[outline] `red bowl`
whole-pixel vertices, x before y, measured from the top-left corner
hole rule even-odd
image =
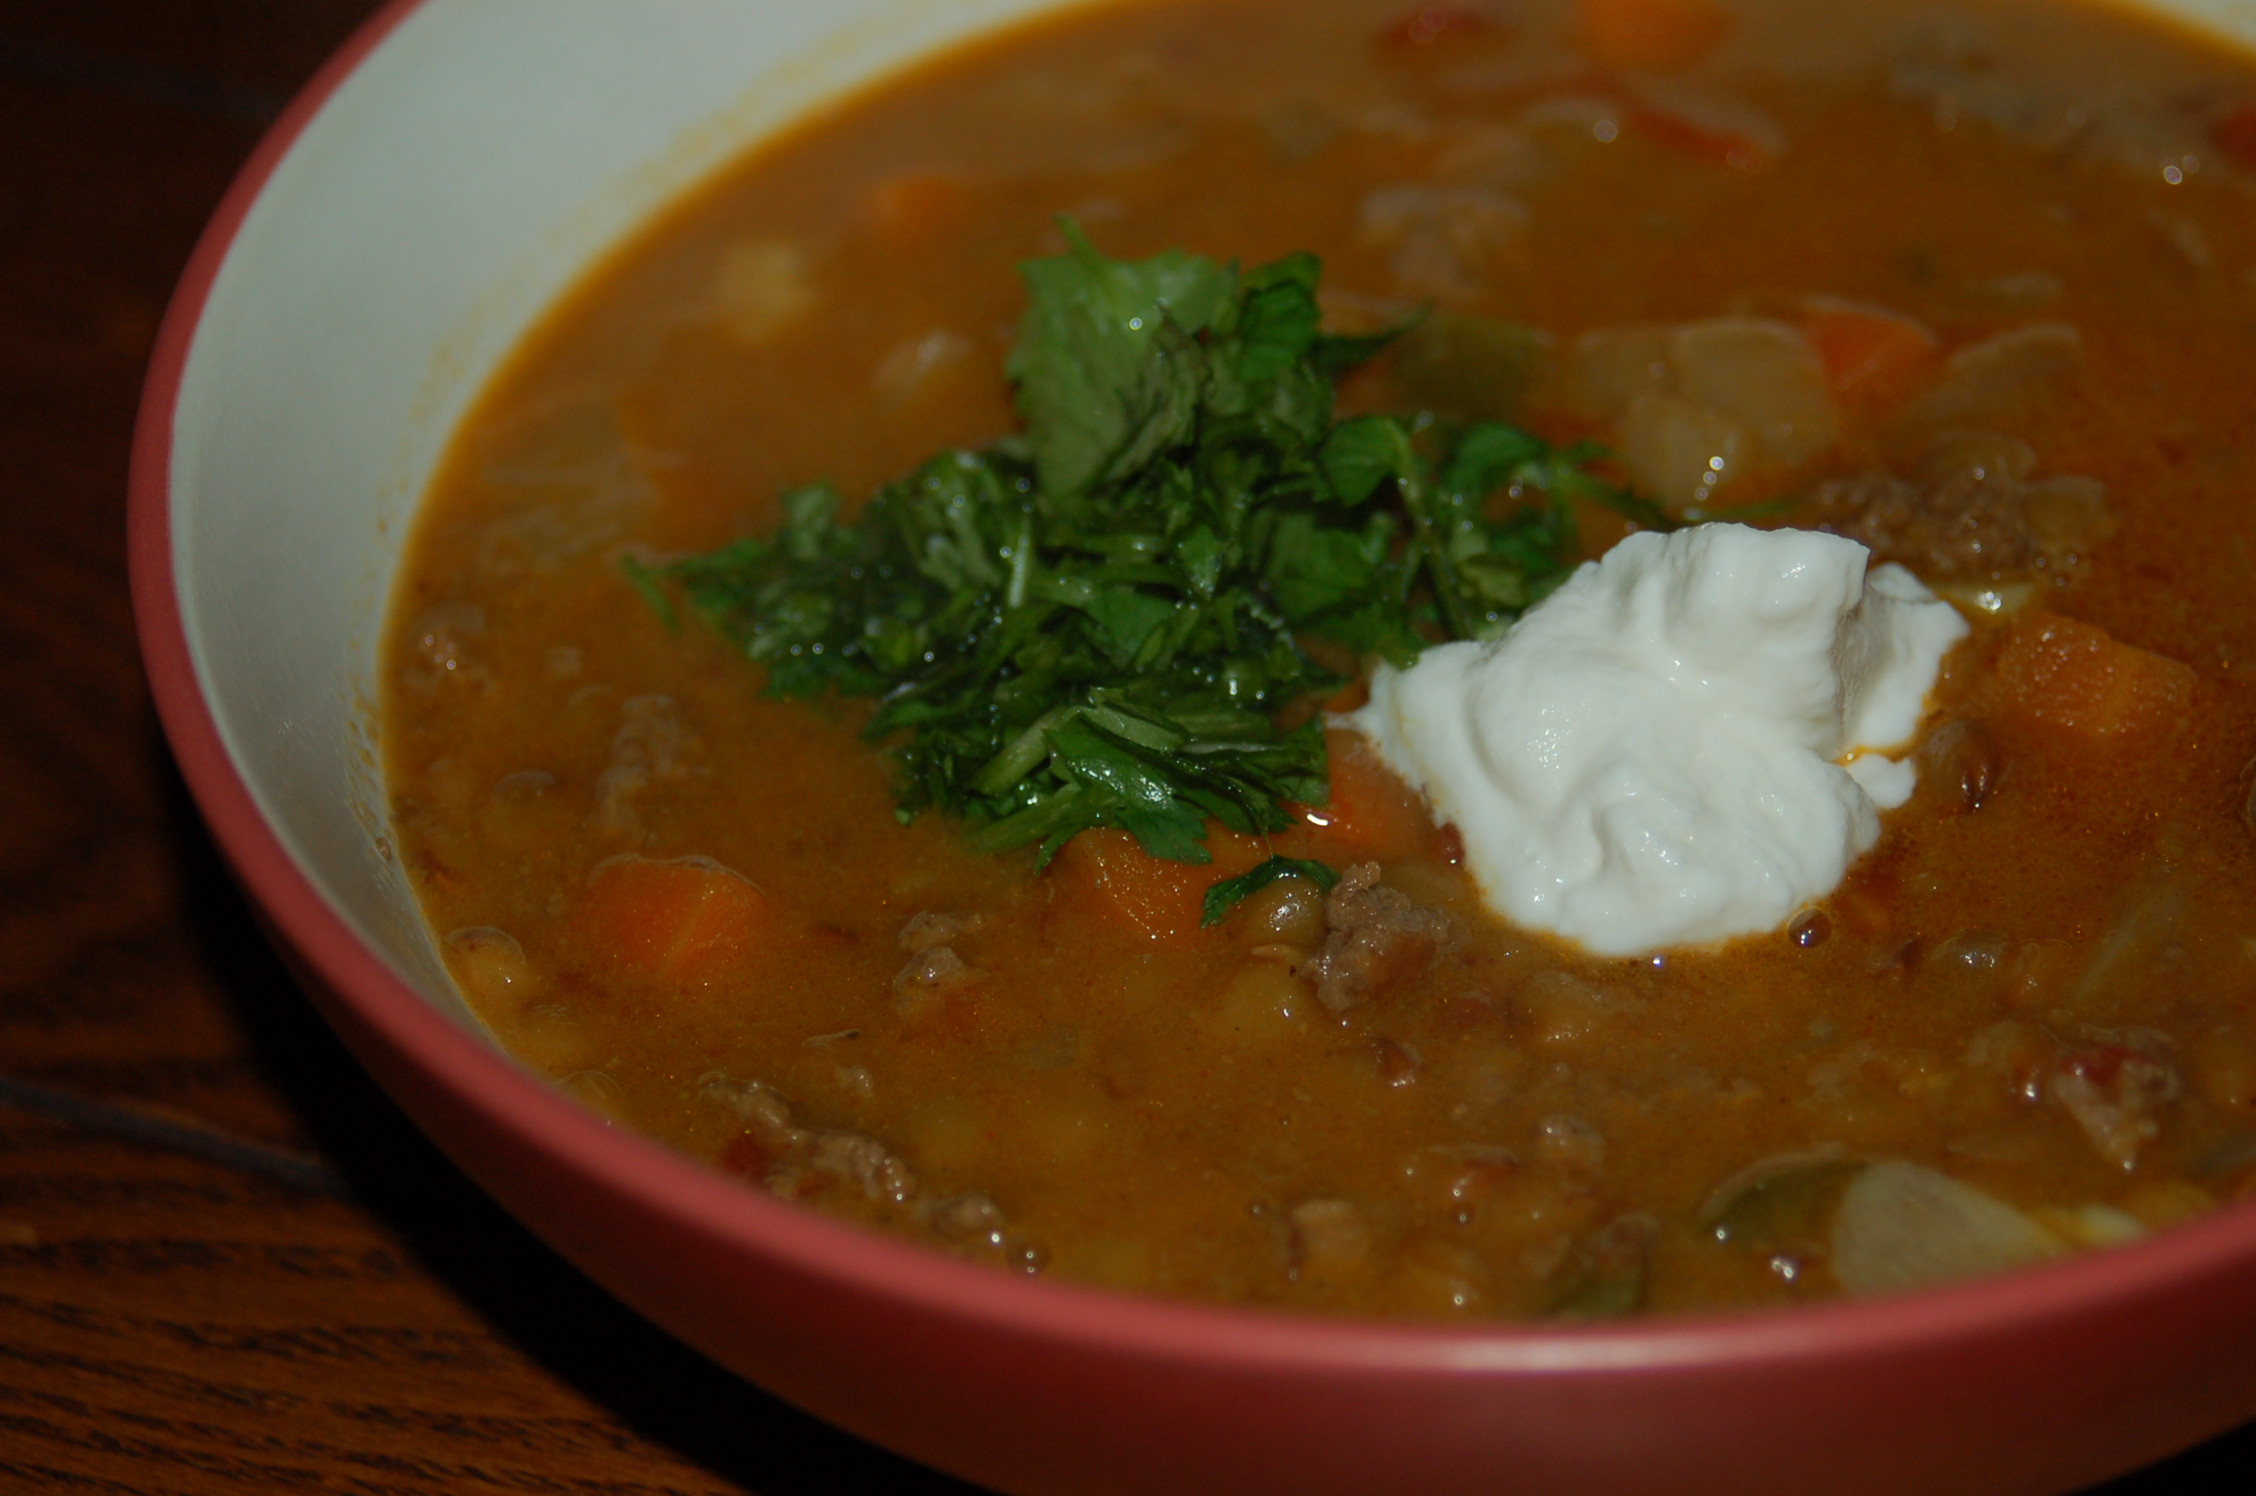
[[[297,99],[232,187],[189,265],[160,336],[136,433],[129,522],[135,610],[159,709],[188,783],[229,858],[326,1016],[399,1103],[465,1170],[571,1261],[662,1326],[764,1388],[901,1453],[1010,1492],[1696,1491],[2059,1492],[2133,1468],[2256,1415],[2256,1208],[2237,1207],[2134,1245],[1942,1291],[1809,1309],[1580,1328],[1476,1328],[1310,1319],[1132,1297],[1001,1275],[857,1230],[763,1195],[601,1121],[492,1047],[449,984],[385,846],[367,702],[377,621],[408,513],[453,420],[517,335],[580,263],[740,145],[834,91],[1043,0],[918,7],[901,0],[689,7],[676,0],[548,0],[514,7],[399,3],[380,14]]]

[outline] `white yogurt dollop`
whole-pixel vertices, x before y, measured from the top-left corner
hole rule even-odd
[[[1878,811],[1909,799],[1914,769],[1887,756],[1913,739],[1944,653],[1968,631],[1964,620],[1901,566],[1867,567],[1867,549],[1838,535],[1719,524],[1631,536],[1576,574],[1497,641],[1434,646],[1408,670],[1378,669],[1369,704],[1345,719],[1461,833],[1468,863],[1490,905],[1511,921],[1564,935],[1603,955],[1626,955],[1771,929],[1832,888],[1879,834]]]

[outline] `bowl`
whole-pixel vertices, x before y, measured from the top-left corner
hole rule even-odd
[[[243,169],[190,262],[158,342],[136,437],[129,522],[135,608],[157,704],[188,783],[237,873],[324,1014],[399,1103],[465,1170],[564,1255],[648,1317],[760,1386],[862,1436],[1004,1492],[1660,1491],[2061,1491],[2140,1465],[2256,1414],[2256,1207],[2230,1209],[2133,1246],[1943,1291],[1798,1311],[1582,1327],[1465,1328],[1307,1319],[1129,1297],[992,1272],[880,1238],[763,1195],[603,1122],[495,1049],[454,990],[389,848],[370,707],[383,609],[410,515],[456,420],[539,312],[608,246],[754,139],[934,48],[1047,7],[1039,0],[405,0],[382,11],[305,90]],[[2216,0],[2167,8],[2256,39],[2247,7]]]

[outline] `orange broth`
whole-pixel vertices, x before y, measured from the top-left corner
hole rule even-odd
[[[2256,430],[2256,160],[2234,158],[2232,123],[2256,96],[2247,63],[2113,13],[2061,5],[1749,4],[1516,4],[1404,12],[1400,0],[1157,0],[1081,10],[950,55],[842,104],[759,150],[634,239],[553,313],[484,394],[434,484],[398,584],[386,666],[385,739],[397,843],[467,995],[507,1048],[607,1115],[780,1193],[1016,1271],[1230,1302],[1434,1318],[1689,1310],[1830,1296],[1824,1170],[1783,1226],[1719,1240],[1720,1186],[1769,1159],[1902,1159],[1989,1192],[2079,1246],[2170,1225],[2256,1184],[2256,836],[2246,766],[2256,746],[2256,560],[2246,462]],[[1496,919],[1412,800],[1359,759],[1340,769],[1351,816],[1277,837],[1275,850],[1380,866],[1386,886],[1457,919],[1462,940],[1340,1013],[1319,1003],[1300,959],[1324,937],[1322,903],[1289,883],[1204,932],[1191,911],[1213,871],[1155,867],[1118,832],[1086,835],[1043,872],[1028,853],[976,856],[943,815],[902,824],[857,703],[770,700],[754,667],[694,625],[672,633],[622,575],[621,557],[677,557],[771,527],[780,490],[822,476],[856,496],[941,448],[1005,434],[1018,261],[1055,250],[1061,210],[1124,258],[1177,246],[1244,263],[1314,249],[1335,320],[1366,326],[1420,305],[1537,328],[1553,371],[1512,398],[1547,436],[1623,435],[1568,377],[1589,333],[1742,314],[1802,330],[1833,370],[1841,434],[1810,459],[1750,467],[1717,501],[1804,500],[1763,523],[1816,522],[1826,482],[1915,467],[1900,419],[1963,351],[2032,324],[2073,329],[2075,371],[1979,423],[2054,474],[2104,485],[2105,520],[2015,571],[1958,588],[1976,625],[1939,684],[1920,791],[1842,886],[1782,932],[1632,960],[1599,960]],[[1393,359],[1354,376],[1347,404],[1398,409],[1435,380]],[[1918,334],[1824,320],[1841,303],[1906,318]]]

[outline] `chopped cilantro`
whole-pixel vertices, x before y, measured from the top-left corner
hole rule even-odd
[[[1573,501],[1594,497],[1651,524],[1658,515],[1588,471],[1594,448],[1556,449],[1517,427],[1415,416],[1333,417],[1333,381],[1387,341],[1324,334],[1316,302],[1320,262],[1303,253],[1245,271],[1178,251],[1131,263],[1107,259],[1068,221],[1066,253],[1024,266],[1030,298],[1010,366],[1024,433],[979,451],[946,451],[879,491],[852,520],[828,484],[786,493],[779,530],[633,576],[660,603],[653,578],[678,586],[696,615],[766,666],[771,693],[796,697],[831,691],[876,702],[865,732],[895,756],[903,818],[934,807],[971,821],[982,849],[1035,845],[1043,861],[1084,828],[1122,826],[1155,856],[1205,864],[1208,818],[1245,834],[1285,829],[1288,802],[1324,803],[1329,781],[1320,719],[1279,720],[1341,682],[1303,647],[1309,639],[1402,662],[1439,637],[1492,638],[1568,575],[1576,549]]]
[[[1321,860],[1272,856],[1246,873],[1234,878],[1218,881],[1209,887],[1202,901],[1202,927],[1211,926],[1223,920],[1235,906],[1246,898],[1284,877],[1299,877],[1310,881],[1327,894],[1339,881],[1340,873]]]

